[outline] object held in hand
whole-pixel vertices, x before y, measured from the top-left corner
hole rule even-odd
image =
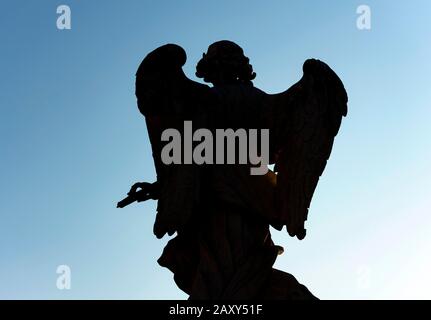
[[[152,184],[144,182],[140,182],[133,185],[128,193],[128,196],[119,202],[117,204],[117,208],[123,208],[128,205],[134,202],[140,202],[145,201],[151,199],[157,199],[157,191],[156,182]]]

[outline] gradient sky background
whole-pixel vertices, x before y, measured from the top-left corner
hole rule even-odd
[[[256,86],[272,94],[286,89],[300,78],[302,62],[311,56],[324,60],[339,74],[349,94],[349,115],[343,124],[328,166],[314,196],[307,226],[307,238],[303,241],[292,239],[284,232],[273,232],[274,241],[286,248],[285,254],[277,260],[276,267],[291,273],[321,299],[354,299],[431,298],[431,174],[429,169],[431,160],[431,62],[431,1],[403,1],[185,1],[2,1],[0,5],[0,147],[0,298],[54,299],[181,299],[187,296],[176,287],[169,271],[158,266],[156,261],[168,239],[158,240],[152,234],[156,203],[148,202],[119,210],[114,207],[135,181],[152,181],[155,176],[144,120],[138,112],[134,95],[134,74],[143,56],[158,46],[169,42],[180,44],[189,53],[185,71],[193,80],[195,64],[210,43],[223,39],[233,40],[243,47],[257,73]],[[372,30],[363,32],[356,28],[356,8],[361,4],[370,5],[372,12]],[[72,11],[72,30],[56,29],[56,7],[61,4],[68,4]],[[58,290],[56,268],[62,264],[70,265],[72,272],[72,290]]]

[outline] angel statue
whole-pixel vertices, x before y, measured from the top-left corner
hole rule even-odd
[[[189,299],[316,299],[310,291],[290,274],[273,268],[277,256],[283,253],[283,248],[274,244],[271,238],[270,226],[281,231],[285,225],[289,235],[302,240],[306,234],[304,226],[313,194],[328,159],[343,116],[347,114],[347,95],[342,82],[332,69],[320,60],[310,59],[303,64],[303,76],[296,84],[280,94],[267,94],[253,85],[256,74],[240,46],[225,40],[212,43],[196,66],[196,76],[211,84],[210,86],[190,80],[181,69],[186,61],[186,53],[180,46],[173,44],[161,46],[147,55],[139,66],[136,76],[136,94],[138,107],[145,119],[151,145],[157,179],[155,183],[136,183],[130,190],[127,197],[118,203],[118,207],[123,207],[135,201],[158,200],[154,229],[154,233],[159,239],[166,235],[172,236],[157,263],[173,272],[176,285],[189,295]],[[273,170],[266,170],[265,174],[250,174],[250,169],[256,164],[249,161],[245,163],[215,163],[210,161],[199,163],[187,161],[166,163],[163,158],[163,149],[166,144],[163,134],[168,128],[182,131],[186,121],[191,121],[193,128],[205,128],[211,132],[221,129],[269,129],[269,165],[274,165]],[[190,156],[184,151],[180,159]],[[241,143],[236,143],[235,148],[241,148]],[[249,147],[262,148],[260,144]],[[214,150],[204,150],[210,154]]]

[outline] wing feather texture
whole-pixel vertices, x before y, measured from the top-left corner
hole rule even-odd
[[[332,149],[334,139],[340,127],[342,117],[347,115],[347,94],[340,79],[331,68],[320,60],[310,59],[303,64],[303,76],[300,81],[283,93],[269,96],[269,105],[272,121],[271,126],[273,135],[272,137],[275,167],[277,174],[276,196],[276,214],[273,226],[280,231],[285,224],[289,235],[302,240],[307,233],[304,227],[312,197],[320,177],[324,170]]]
[[[192,120],[195,127],[206,127],[205,116],[214,100],[208,86],[199,83],[191,80],[185,75],[182,68],[187,59],[186,52],[180,46],[173,44],[167,44],[156,49],[148,54],[142,62],[136,74],[136,93],[139,111],[145,116],[159,187],[159,194],[156,219],[153,231],[158,238],[162,238],[166,234],[172,235],[178,231],[184,229],[189,222],[201,196],[201,167],[190,164],[176,164],[166,165],[162,162],[161,155],[163,144],[161,140],[162,132],[166,129],[176,129],[181,132],[185,120]]]

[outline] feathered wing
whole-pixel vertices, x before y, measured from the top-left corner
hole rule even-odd
[[[342,119],[347,113],[347,94],[341,81],[335,73],[324,63],[318,60],[310,59],[303,64],[303,76],[300,81],[283,93],[269,96],[269,105],[271,113],[272,150],[277,174],[276,197],[276,215],[273,226],[280,230],[285,224],[289,234],[303,240],[306,233],[304,226],[313,194],[317,185],[318,181],[324,170],[332,149],[334,139],[338,132]]]
[[[136,74],[136,93],[139,109],[145,117],[154,160],[159,188],[159,195],[156,219],[154,226],[154,232],[157,237],[161,238],[167,233],[171,235],[185,226],[190,219],[193,211],[198,202],[200,190],[200,168],[194,165],[184,164],[173,164],[167,165],[162,162],[161,157],[162,144],[161,139],[162,132],[166,129],[176,129],[182,133],[185,120],[193,120],[193,126],[205,126],[204,121],[205,109],[210,106],[211,100],[209,87],[190,80],[185,75],[182,68],[186,61],[186,53],[179,45],[168,44],[158,48],[147,55],[142,62]]]

